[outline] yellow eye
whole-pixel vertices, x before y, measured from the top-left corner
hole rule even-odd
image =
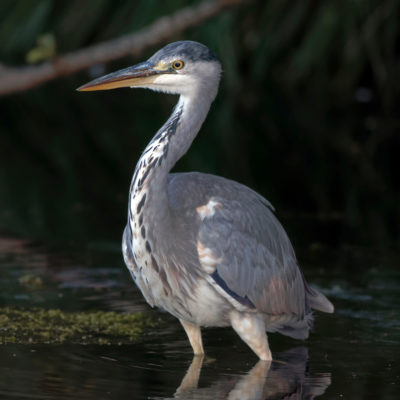
[[[179,70],[183,68],[184,64],[184,62],[180,60],[177,60],[172,63],[172,67],[176,70]]]

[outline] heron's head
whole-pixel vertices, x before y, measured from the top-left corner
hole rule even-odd
[[[146,61],[141,63],[109,74],[94,80],[78,88],[79,91],[86,91],[105,90],[123,87],[136,87],[147,88],[158,91],[187,96],[197,95],[201,92],[214,98],[217,93],[221,70],[221,65],[214,53],[206,46],[197,42],[191,41],[178,41],[167,45],[156,53]]]

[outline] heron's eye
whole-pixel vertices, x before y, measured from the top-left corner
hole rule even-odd
[[[172,67],[176,70],[179,70],[183,68],[184,64],[184,62],[180,60],[177,60],[172,63]]]

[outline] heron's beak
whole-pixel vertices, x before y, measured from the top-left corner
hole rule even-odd
[[[77,91],[89,91],[106,90],[123,87],[145,86],[154,82],[157,75],[170,72],[162,65],[155,65],[147,61],[141,63],[106,75],[96,79],[78,88]]]

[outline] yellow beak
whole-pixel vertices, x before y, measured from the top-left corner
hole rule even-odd
[[[155,69],[153,64],[147,61],[141,63],[106,75],[96,79],[78,88],[77,91],[87,91],[108,90],[116,88],[126,87],[145,86],[154,82],[157,75],[170,72],[167,70]]]

